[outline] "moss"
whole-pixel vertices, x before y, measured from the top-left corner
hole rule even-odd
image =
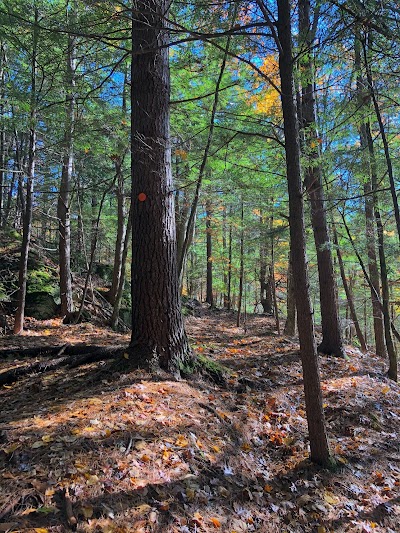
[[[182,375],[186,377],[197,373],[210,379],[219,385],[226,386],[226,378],[229,373],[229,369],[202,354],[186,360],[180,364],[179,369]]]
[[[28,272],[28,292],[46,292],[53,295],[57,292],[57,287],[55,274],[50,269],[44,268],[32,270]]]

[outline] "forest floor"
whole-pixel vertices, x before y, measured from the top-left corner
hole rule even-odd
[[[400,387],[385,377],[386,361],[348,346],[348,359],[320,358],[324,404],[332,450],[339,464],[335,472],[320,469],[308,461],[307,433],[298,346],[295,339],[276,335],[272,319],[261,316],[248,317],[246,330],[235,327],[233,314],[206,311],[203,316],[187,318],[187,328],[195,352],[203,354],[231,369],[226,386],[218,386],[201,379],[174,381],[167,374],[154,376],[140,369],[128,374],[109,374],[105,362],[32,374],[0,388],[0,531],[34,531],[38,533],[69,531],[115,533],[131,532],[186,533],[218,531],[232,533],[250,532],[400,532]],[[23,337],[0,337],[0,348],[58,345],[66,342],[111,345],[128,342],[129,337],[87,324],[64,326],[58,319],[41,323],[31,320]],[[27,364],[26,358],[16,357],[0,360],[0,371]]]

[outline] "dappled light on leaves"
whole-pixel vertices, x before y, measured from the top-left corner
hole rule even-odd
[[[301,383],[301,369],[297,346],[292,339],[269,335],[273,322],[267,317],[249,317],[246,332],[234,326],[234,316],[211,313],[200,318],[189,317],[187,325],[197,353],[227,367],[227,386],[223,388],[202,380],[196,382],[156,379],[141,369],[126,375],[110,375],[101,364],[28,376],[1,391],[5,438],[0,445],[3,490],[9,491],[11,506],[2,521],[50,530],[75,518],[81,531],[148,532],[161,528],[164,532],[258,531],[266,522],[279,531],[284,523],[292,522],[305,531],[331,531],[340,523],[343,531],[376,531],[381,533],[398,519],[399,507],[395,500],[400,490],[400,470],[398,464],[399,387],[384,378],[382,360],[349,348],[349,361],[326,357],[321,359],[323,382],[324,405],[334,453],[339,466],[337,472],[318,471],[308,462],[307,425]],[[77,342],[92,330],[89,326],[70,326],[70,336]],[[104,339],[115,344],[123,341],[123,337],[118,340],[104,332]],[[73,514],[68,519],[65,508],[69,500]],[[41,387],[32,387],[39,378]]]

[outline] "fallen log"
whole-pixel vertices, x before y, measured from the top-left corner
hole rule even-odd
[[[65,345],[56,345],[22,348],[4,349],[0,349],[0,359],[3,359],[15,357],[20,357],[24,358],[28,357],[49,356],[54,356],[65,346],[64,352],[68,355],[78,355],[78,354],[95,352],[105,348],[104,346],[98,345],[86,345],[82,343],[70,345],[69,343]]]
[[[109,346],[105,347],[93,346],[84,346],[84,353],[74,354],[67,353],[68,347],[65,348],[66,355],[54,359],[37,361],[19,366],[0,373],[0,385],[8,385],[29,374],[48,372],[64,366],[71,368],[75,368],[82,365],[105,360],[111,359],[120,355],[126,350],[126,346]],[[71,351],[75,352],[76,344]],[[63,348],[58,347],[59,353]]]

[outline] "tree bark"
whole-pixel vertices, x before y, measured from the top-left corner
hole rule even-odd
[[[323,409],[318,357],[316,348],[309,289],[304,218],[303,194],[301,178],[299,133],[296,109],[293,70],[292,37],[290,15],[290,0],[278,0],[278,34],[280,47],[279,58],[279,68],[281,83],[281,96],[284,126],[286,164],[289,198],[289,209],[290,233],[294,271],[295,294],[298,317],[298,325],[301,357],[303,370],[305,400],[311,452],[311,459],[317,463],[327,466],[331,460]]]
[[[75,52],[75,39],[70,33],[68,36],[68,45],[66,61],[66,84],[67,90],[65,112],[65,123],[64,152],[60,187],[58,199],[57,212],[59,223],[59,279],[60,289],[61,311],[62,317],[70,314],[73,310],[71,266],[71,233],[70,210],[70,198],[74,158],[74,150],[73,146],[74,138],[75,112],[75,71],[76,67]]]
[[[241,223],[240,246],[240,261],[239,284],[238,304],[237,313],[237,319],[236,324],[238,328],[240,326],[241,318],[241,311],[243,295],[244,275],[244,213],[243,198],[241,204]]]
[[[311,219],[317,256],[322,332],[322,341],[318,348],[321,353],[334,355],[338,357],[345,357],[343,345],[338,309],[337,287],[332,257],[330,240],[327,221],[320,158],[319,141],[316,122],[315,95],[314,87],[315,83],[315,75],[312,60],[313,33],[310,21],[310,0],[299,0],[299,29],[301,44],[304,48],[304,54],[301,60],[302,73],[304,77],[302,84],[302,103],[301,103],[304,139],[304,150],[307,157],[307,165],[304,172],[304,179],[310,201],[311,213]]]
[[[169,0],[134,0],[132,12],[132,61],[131,65],[132,161],[132,332],[130,347],[132,363],[136,365],[159,366],[178,375],[192,357],[185,331],[181,312],[176,251],[176,234],[172,179],[169,122],[169,107],[170,87],[168,55],[169,34],[164,22],[168,18]]]
[[[212,229],[211,225],[212,217],[212,208],[211,204],[208,199],[206,202],[206,258],[207,262],[206,277],[206,302],[212,307],[214,306],[213,287],[213,268],[212,245]]]
[[[293,276],[293,267],[291,258],[291,254],[289,251],[289,257],[287,275],[287,304],[286,302],[287,315],[284,330],[284,334],[290,336],[295,336],[296,320],[296,309],[294,289]]]
[[[33,203],[33,191],[35,175],[36,151],[37,92],[36,90],[37,78],[37,64],[38,26],[38,9],[36,8],[34,14],[32,53],[31,80],[30,115],[29,146],[27,177],[27,188],[24,214],[23,219],[23,231],[19,269],[19,282],[18,301],[14,324],[14,334],[21,334],[24,326],[25,305],[27,286],[28,264],[28,258],[31,238]]]
[[[348,305],[350,312],[350,316],[355,328],[362,352],[367,352],[367,346],[359,323],[354,304],[353,298],[350,287],[347,281],[345,271],[344,264],[341,252],[338,241],[336,229],[333,224],[333,237],[336,248],[337,255],[343,287],[345,291],[346,296]]]
[[[127,226],[125,222],[127,211],[126,213],[125,201],[124,182],[122,170],[123,158],[118,154],[114,159],[115,170],[116,174],[117,188],[116,192],[117,200],[117,235],[114,256],[113,273],[111,287],[108,295],[108,299],[111,304],[114,305],[116,300],[118,289],[120,283],[122,266],[122,259],[124,247],[124,243],[127,236]]]

